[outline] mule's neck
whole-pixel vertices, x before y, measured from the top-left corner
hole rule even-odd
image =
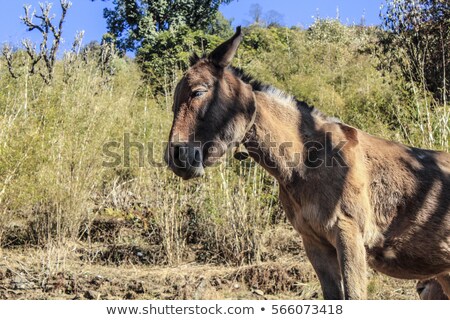
[[[247,134],[245,139],[244,144],[252,158],[269,172],[281,183],[288,183],[294,177],[302,177],[304,168],[303,164],[304,152],[304,143],[307,138],[309,132],[311,132],[317,124],[310,111],[297,106],[296,101],[275,92],[268,93],[264,92],[256,91],[255,96],[257,105],[255,121],[252,127]]]

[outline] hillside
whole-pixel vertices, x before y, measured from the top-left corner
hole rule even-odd
[[[147,298],[164,299],[258,299],[263,298],[310,299],[321,298],[320,287],[303,250],[300,239],[287,222],[279,202],[276,182],[250,160],[240,163],[230,157],[200,180],[183,182],[164,167],[162,155],[172,120],[171,106],[173,88],[183,71],[182,67],[149,76],[149,65],[142,71],[138,62],[109,51],[110,59],[100,59],[105,49],[95,47],[68,54],[57,62],[54,80],[49,86],[39,76],[29,74],[26,55],[22,51],[15,52],[14,65],[18,78],[11,77],[4,59],[0,63],[0,298],[79,299]],[[448,150],[448,106],[434,99],[429,93],[404,78],[395,65],[386,65],[386,57],[378,44],[383,32],[378,29],[355,26],[347,27],[333,20],[319,21],[309,29],[249,27],[235,64],[259,80],[271,84],[313,105],[329,115],[375,135],[419,147]],[[369,294],[371,299],[415,299],[415,281],[397,281],[372,272],[369,284]],[[187,51],[181,58],[187,60]]]

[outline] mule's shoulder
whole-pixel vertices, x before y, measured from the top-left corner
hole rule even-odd
[[[358,129],[338,121],[332,118],[319,118],[316,116],[314,117],[315,121],[317,130],[316,134],[321,135],[325,134],[327,138],[326,141],[331,143],[330,147],[335,148],[339,146],[339,150],[346,152],[347,151],[355,149],[359,142],[359,138],[360,134]]]
[[[348,125],[342,123],[338,123],[338,127],[339,126],[347,141],[350,146],[354,146],[358,144],[359,141],[358,136],[358,130],[355,128]]]

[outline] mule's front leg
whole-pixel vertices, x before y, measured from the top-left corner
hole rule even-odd
[[[344,284],[345,299],[367,299],[367,273],[366,256],[362,234],[355,222],[349,219],[339,219],[337,226],[337,233],[336,246],[339,263]]]
[[[340,300],[344,298],[344,294],[342,284],[342,280],[340,272],[339,265],[335,248],[329,243],[305,236],[302,236],[305,250],[308,257],[319,279],[323,293],[324,299],[331,300]]]

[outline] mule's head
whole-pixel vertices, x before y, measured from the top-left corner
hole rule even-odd
[[[165,155],[165,160],[173,172],[184,179],[196,178],[204,174],[204,168],[213,164],[224,155],[229,146],[241,142],[244,137],[249,124],[255,111],[255,101],[251,86],[245,83],[228,68],[242,39],[241,29],[238,27],[234,36],[220,45],[207,56],[200,58],[194,55],[191,59],[191,65],[178,84],[175,91],[173,108],[174,118]]]

